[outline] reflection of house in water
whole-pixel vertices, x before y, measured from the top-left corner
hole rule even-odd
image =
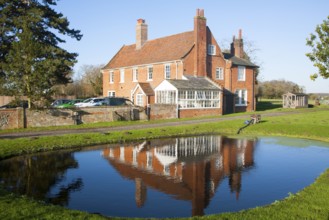
[[[230,188],[232,192],[236,193],[237,199],[241,188],[241,173],[243,169],[253,165],[253,161],[254,141],[245,139],[233,139],[223,138],[219,136],[201,136],[197,137],[180,138],[167,140],[151,140],[138,145],[108,148],[103,151],[103,157],[109,160],[112,166],[124,177],[134,180],[136,184],[136,195],[135,195],[137,206],[140,207],[146,202],[147,187],[151,187],[167,194],[172,195],[177,199],[191,201],[192,205],[192,215],[203,215],[205,209],[208,205],[217,188],[224,177],[229,177]]]

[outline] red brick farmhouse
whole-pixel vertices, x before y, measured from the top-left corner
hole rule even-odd
[[[163,104],[175,104],[180,117],[190,117],[204,115],[218,115],[230,113],[255,110],[255,70],[258,66],[243,58],[244,56],[242,33],[240,29],[238,38],[233,38],[230,53],[223,53],[206,23],[203,10],[198,9],[194,20],[194,30],[148,41],[148,27],[144,19],[138,19],[136,27],[136,44],[123,46],[102,70],[103,76],[103,95],[125,97],[131,99],[136,105],[143,106],[156,103]]]

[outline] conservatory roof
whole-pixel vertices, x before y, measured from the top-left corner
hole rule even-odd
[[[199,77],[189,76],[185,76],[186,80],[182,79],[181,80],[173,79],[168,79],[167,81],[175,87],[180,90],[219,90],[222,88],[221,87],[213,82],[209,79],[205,77]]]

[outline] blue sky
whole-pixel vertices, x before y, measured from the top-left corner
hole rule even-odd
[[[75,72],[78,73],[83,65],[93,65],[106,64],[117,52],[124,45],[135,44],[135,26],[138,18],[144,18],[148,26],[148,40],[193,30],[193,19],[197,8],[204,9],[207,20],[207,24],[218,42],[221,46],[228,45],[231,41],[233,35],[237,35],[239,28],[243,30],[244,43],[251,42],[254,49],[257,49],[255,53],[257,63],[261,65],[260,80],[283,79],[294,82],[304,87],[307,93],[314,92],[324,92],[329,93],[329,79],[319,78],[315,81],[311,81],[309,76],[317,70],[305,55],[311,48],[306,45],[306,39],[315,29],[316,25],[321,24],[329,14],[329,0],[236,0],[232,1],[210,0],[144,0],[133,1],[123,0],[118,1],[106,0],[60,0],[55,8],[56,12],[62,12],[68,19],[72,28],[79,29],[84,36],[80,42],[67,38],[67,43],[62,46],[70,52],[75,52],[79,53],[78,62],[75,67]]]

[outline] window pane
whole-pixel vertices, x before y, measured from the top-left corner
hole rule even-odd
[[[149,80],[153,79],[153,67],[149,67],[148,70],[148,78]]]
[[[195,99],[195,91],[188,91],[187,99]]]
[[[241,104],[246,104],[246,90],[241,90]]]
[[[166,66],[165,64],[165,77],[166,79],[170,79],[170,75],[171,71],[170,66],[168,63]]]
[[[186,91],[179,91],[179,99],[186,99]]]
[[[109,79],[110,83],[113,83],[114,81],[114,72],[112,71],[111,70]]]
[[[240,81],[244,81],[245,79],[245,67],[243,66],[239,66],[238,69],[238,80]]]
[[[133,81],[138,81],[138,69],[133,69]]]
[[[136,99],[137,97],[136,104],[139,106],[144,106],[143,97],[143,95],[141,94],[137,94],[137,95]]]
[[[123,83],[124,81],[124,70],[120,70],[120,82]]]
[[[219,99],[219,91],[214,91],[212,92],[213,94],[213,99]]]
[[[239,104],[240,103],[240,99],[239,94],[240,94],[240,90],[236,90],[235,95],[235,104]]]

